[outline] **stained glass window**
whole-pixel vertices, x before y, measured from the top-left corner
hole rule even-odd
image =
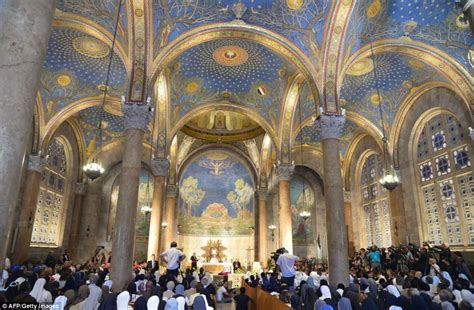
[[[366,159],[362,169],[362,173],[361,177],[362,183],[362,192],[364,216],[364,221],[366,242],[366,246],[375,245],[382,247],[387,247],[391,245],[390,211],[387,199],[387,192],[380,186],[379,181],[383,173],[383,164],[380,156],[373,154]]]
[[[425,223],[427,235],[425,238],[438,244],[445,241],[453,245],[474,244],[474,183],[472,179],[471,163],[469,156],[469,143],[466,139],[462,126],[453,115],[439,114],[431,119],[424,127],[416,143],[419,173],[419,180],[421,184],[422,204],[422,213]],[[431,144],[425,145],[427,135],[431,138]]]
[[[57,138],[50,143],[47,152],[47,160],[40,188],[35,217],[31,242],[32,246],[45,247],[53,247],[60,246],[60,242],[62,235],[60,237],[61,227],[66,210],[66,196],[68,192],[69,185],[66,178],[68,170],[67,158],[64,144]]]

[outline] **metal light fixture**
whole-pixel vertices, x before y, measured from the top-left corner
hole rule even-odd
[[[275,237],[274,233],[277,227],[275,226],[277,225],[272,224],[268,226],[268,229],[270,229],[272,234],[271,233],[272,241],[273,242],[274,240],[274,235]]]
[[[382,131],[383,153],[383,176],[379,182],[383,187],[390,191],[394,190],[401,182],[394,168],[388,148],[388,139],[386,135],[385,128],[382,106],[382,99],[379,88],[377,74],[377,67],[376,60],[374,56],[373,48],[372,43],[370,43],[371,53],[373,64],[373,71],[375,82],[378,105],[379,114],[381,121]]]
[[[148,172],[147,177],[147,182],[145,196],[145,203],[141,206],[140,211],[144,214],[146,215],[152,212],[152,208],[150,202],[150,188],[149,190],[150,184],[150,175]]]
[[[99,89],[103,90],[103,97],[101,105],[102,112],[100,116],[99,122],[94,136],[94,143],[99,138],[99,148],[102,143],[102,131],[103,113],[107,95],[109,83],[112,62],[113,58],[116,39],[118,28],[118,24],[120,17],[120,12],[122,4],[122,0],[120,0],[118,5],[113,38],[111,47],[110,54],[107,71],[105,85],[100,85]],[[97,157],[93,158],[89,158],[88,163],[83,166],[83,170],[86,176],[92,180],[93,180],[101,176],[105,171],[105,170],[101,163]],[[91,142],[92,146],[96,144]]]
[[[311,212],[304,210],[306,211],[301,211],[299,214],[300,217],[305,221],[310,218],[311,214]]]
[[[163,229],[166,229],[168,225],[167,222],[162,222],[161,226],[162,226]]]

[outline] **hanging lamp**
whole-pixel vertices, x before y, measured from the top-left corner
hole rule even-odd
[[[371,55],[373,63],[373,71],[375,82],[377,99],[378,101],[378,109],[382,128],[383,158],[383,175],[379,182],[383,187],[390,191],[394,190],[401,182],[393,165],[392,162],[388,147],[388,139],[386,135],[385,128],[384,117],[382,107],[382,99],[379,88],[377,74],[377,65],[375,57],[373,50],[373,46],[370,42]]]
[[[98,137],[99,143],[99,148],[102,144],[103,134],[102,126],[104,109],[108,90],[111,68],[113,58],[116,39],[118,28],[118,24],[120,16],[120,12],[122,5],[122,0],[120,0],[118,6],[113,38],[111,48],[108,64],[105,85],[100,85],[99,89],[103,89],[103,97],[101,105],[101,109],[99,122],[92,142],[91,143],[91,148],[88,152],[89,159],[87,163],[83,166],[83,170],[86,176],[92,180],[94,180],[101,176],[105,171],[105,170],[97,156],[92,157],[92,150]]]

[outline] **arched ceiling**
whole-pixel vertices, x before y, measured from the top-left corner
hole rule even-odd
[[[280,113],[280,107],[283,100],[289,78],[296,70],[293,65],[267,48],[253,41],[242,39],[220,39],[202,43],[186,51],[170,66],[171,106],[175,120],[181,117],[194,107],[207,103],[226,101],[254,109],[276,128]]]
[[[295,131],[301,121],[307,125],[319,106],[324,106],[315,87],[327,91],[327,100],[332,100],[332,93],[339,95],[340,102],[351,114],[358,115],[362,122],[349,122],[343,140],[352,139],[365,121],[370,128],[381,127],[373,68],[376,63],[383,111],[388,132],[399,109],[417,90],[432,84],[442,83],[458,91],[465,89],[463,98],[474,103],[473,86],[474,39],[468,27],[459,17],[461,10],[454,1],[436,0],[346,0],[342,1],[316,0],[212,0],[193,1],[171,0],[122,0],[108,93],[111,103],[107,103],[103,110],[97,106],[103,91],[112,41],[118,0],[58,0],[56,14],[43,71],[38,99],[43,108],[39,113],[43,127],[54,128],[47,120],[64,121],[72,115],[78,119],[83,129],[84,144],[89,145],[101,117],[105,126],[104,143],[122,136],[124,124],[117,98],[128,93],[130,77],[138,61],[143,63],[149,76],[162,67],[153,67],[160,52],[171,46],[193,28],[214,24],[218,30],[225,23],[239,24],[250,28],[257,26],[282,36],[292,47],[296,47],[308,68],[296,67],[288,53],[278,53],[278,46],[264,45],[252,37],[255,33],[237,34],[235,38],[206,39],[198,45],[183,47],[166,69],[170,94],[170,128],[195,107],[217,103],[221,105],[240,106],[258,115],[267,132],[272,131],[274,142],[281,138],[278,133]],[[282,112],[294,77],[304,70],[315,73],[316,81],[303,82],[298,88],[298,101],[292,118]],[[313,126],[307,126],[298,134],[297,141],[301,138],[309,145],[319,143]],[[372,56],[367,53],[371,43],[376,47],[387,44]],[[241,20],[236,20],[236,6],[239,2],[243,4]],[[140,40],[148,41],[144,52]],[[134,86],[144,81],[132,79]],[[190,129],[193,125],[193,120],[186,124]],[[278,158],[275,152],[276,148],[272,148],[273,157]],[[452,71],[459,75],[451,79]],[[45,135],[44,128],[40,129],[40,135]],[[445,63],[434,62],[434,57]],[[280,129],[285,126],[290,129],[286,131]],[[74,104],[82,107],[74,110]],[[151,143],[151,135],[146,135]]]
[[[397,39],[425,43],[448,54],[465,67],[473,75],[474,71],[468,60],[467,54],[474,44],[474,39],[467,24],[458,17],[462,14],[462,9],[455,1],[439,0],[407,0],[362,0],[357,2],[355,10],[352,15],[349,28],[350,32],[346,38],[346,50],[348,55],[354,53],[364,45],[378,40]],[[403,42],[399,42],[402,47]]]

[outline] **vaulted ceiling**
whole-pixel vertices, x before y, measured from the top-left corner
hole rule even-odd
[[[252,133],[260,127],[272,130],[273,143],[304,143],[319,147],[319,141],[311,120],[327,102],[332,102],[336,109],[343,107],[350,113],[345,138],[348,142],[358,131],[375,131],[382,129],[378,107],[381,101],[388,132],[401,106],[418,90],[428,85],[449,87],[469,103],[474,105],[474,40],[468,26],[460,16],[461,10],[454,1],[436,0],[343,0],[339,1],[319,0],[214,0],[191,1],[168,0],[59,0],[38,94],[41,136],[47,136],[56,124],[73,117],[80,124],[84,147],[95,139],[99,120],[103,121],[104,133],[101,140],[105,143],[120,137],[125,129],[119,98],[128,94],[130,81],[145,84],[148,95],[152,96],[158,72],[165,72],[169,91],[169,127],[173,126],[196,107],[217,103],[223,112],[228,107],[244,107],[247,114],[240,116]],[[106,105],[101,106],[110,54],[112,61]],[[194,118],[188,125],[188,131],[210,131],[197,125],[204,121]],[[119,1],[120,7],[116,42],[113,52],[111,46]],[[132,76],[141,64],[148,80],[137,80]],[[284,142],[285,127],[289,127],[294,141]],[[296,102],[291,99],[291,90],[297,90]],[[190,33],[199,41],[189,44]]]

